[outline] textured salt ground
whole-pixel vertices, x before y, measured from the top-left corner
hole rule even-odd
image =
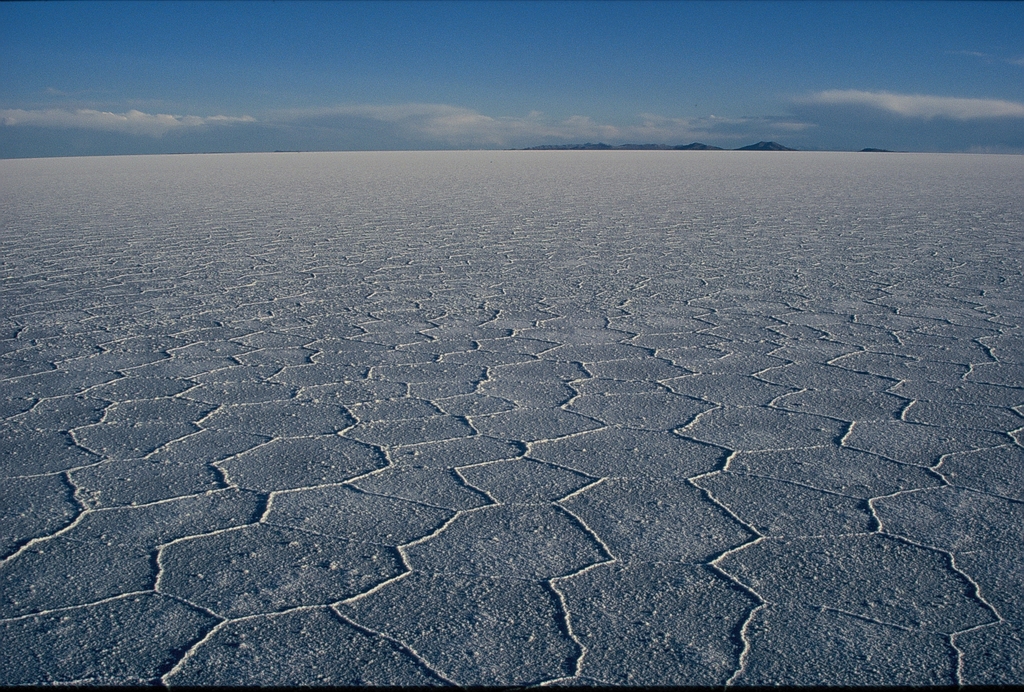
[[[0,684],[333,685],[534,684],[723,685],[1024,684],[1024,399],[1023,156],[630,152],[463,152],[239,155],[0,161]]]

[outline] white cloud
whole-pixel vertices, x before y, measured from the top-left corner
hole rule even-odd
[[[646,113],[639,114],[634,124],[604,124],[584,115],[575,115],[562,119],[552,119],[535,110],[522,117],[491,117],[471,109],[442,104],[362,105],[280,111],[271,116],[272,121],[339,130],[371,123],[376,130],[391,132],[406,141],[431,142],[457,147],[519,147],[550,143],[580,143],[584,142],[682,144],[697,140],[734,141],[743,143],[813,127],[810,123],[774,118],[672,118]]]
[[[965,56],[981,58],[986,59],[992,58],[992,55],[983,52],[970,50],[958,50],[954,51],[947,51],[947,54],[952,55],[961,55]]]
[[[711,138],[723,140],[745,141],[752,137],[761,138],[775,136],[781,133],[799,132],[816,126],[812,123],[774,117],[751,117],[731,118],[713,115],[694,118],[668,118],[652,114],[642,114],[643,126],[631,128],[634,133],[655,137],[661,140],[672,140],[678,143],[687,143],[694,138]]]
[[[426,138],[455,146],[512,146],[520,143],[525,139],[618,139],[622,133],[618,127],[596,123],[587,116],[573,116],[562,121],[551,121],[538,111],[531,111],[526,117],[492,117],[467,108],[442,104],[413,103],[394,105],[345,105],[326,108],[280,111],[272,118],[279,122],[314,122],[342,128],[352,119],[392,125],[403,136],[419,139]]]
[[[995,61],[1006,62],[1004,63],[1020,66],[1024,66],[1024,57],[1009,58],[1003,57],[998,57],[992,54],[977,51],[967,50],[958,50],[956,51],[949,51],[948,54],[953,55],[962,55],[982,59],[991,64]]]
[[[905,117],[930,119],[940,117],[964,121],[969,120],[1012,117],[1024,117],[1024,104],[1005,100],[945,97],[922,95],[906,95],[887,92],[872,92],[853,90],[827,90],[806,99],[806,103],[825,105],[850,106],[863,106],[877,109]]]
[[[342,146],[394,146],[458,148],[509,148],[582,142],[680,144],[699,141],[727,146],[799,132],[813,125],[790,118],[673,118],[647,113],[639,114],[632,123],[607,123],[579,114],[557,119],[534,109],[524,116],[490,116],[466,107],[433,103],[409,103],[387,105],[357,104],[275,111],[260,119],[258,126],[265,135],[295,138],[297,148],[318,146],[316,142],[333,142]],[[158,138],[172,131],[195,131],[212,126],[257,123],[254,117],[208,116],[153,114],[135,110],[119,113],[95,110],[54,108],[42,110],[0,109],[0,126],[12,127],[23,126],[117,132]]]
[[[211,125],[256,122],[251,116],[235,117],[221,115],[204,117],[191,115],[181,116],[162,114],[149,114],[136,110],[131,110],[125,113],[117,113],[85,109],[72,110],[60,109],[30,110],[7,109],[0,111],[0,124],[7,126],[30,126],[56,128],[101,130],[158,137],[172,130],[201,127]]]
[[[582,113],[556,119],[534,109],[522,116],[490,116],[469,108],[437,103],[353,104],[317,108],[274,111],[257,120],[251,117],[150,114],[135,109],[122,113],[86,109],[0,110],[0,128],[12,135],[18,126],[70,130],[106,131],[159,138],[170,132],[197,133],[211,127],[251,124],[232,141],[235,147],[241,140],[256,148],[309,149],[324,148],[517,148],[548,144],[566,144],[590,142],[675,145],[699,141],[729,148],[764,139],[785,139],[815,125],[795,117],[728,117],[674,118],[648,113],[639,113],[632,122],[604,123]]]

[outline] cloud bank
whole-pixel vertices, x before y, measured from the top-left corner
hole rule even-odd
[[[940,117],[963,121],[981,119],[1009,117],[1024,118],[1024,104],[1006,100],[946,97],[919,95],[904,95],[887,92],[874,92],[851,90],[829,90],[818,93],[806,100],[812,104],[846,106],[863,106],[880,110],[906,117],[930,119]]]
[[[740,117],[673,117],[641,112],[628,122],[600,122],[582,113],[556,119],[536,110],[520,116],[493,116],[462,106],[436,103],[360,104],[272,111],[252,117],[151,114],[134,109],[123,113],[86,109],[0,110],[0,157],[144,153],[187,153],[216,151],[494,149],[591,142],[614,144],[684,144],[697,141],[730,149],[762,140],[774,140],[795,148],[853,150],[869,147],[923,151],[982,151],[1024,153],[1024,104],[1015,101],[838,89],[819,92],[792,100],[787,114]]]
[[[813,124],[772,117],[758,118],[723,118],[712,115],[700,118],[672,118],[643,112],[637,116],[638,122],[624,125],[598,122],[586,115],[575,115],[562,119],[553,119],[536,110],[524,116],[492,117],[471,109],[451,105],[418,103],[380,106],[376,105],[356,105],[276,112],[267,120],[287,127],[332,129],[339,131],[374,131],[404,141],[412,141],[444,147],[481,147],[514,148],[545,144],[592,142],[678,144],[702,138],[746,144],[752,136],[778,136],[811,128]]]
[[[160,137],[172,130],[198,127],[255,122],[255,118],[249,116],[235,117],[219,115],[204,117],[191,115],[181,116],[162,114],[149,114],[136,110],[130,110],[124,113],[117,113],[86,109],[69,110],[61,109],[27,110],[17,109],[0,110],[0,124],[7,126],[29,126],[51,128],[97,130]]]

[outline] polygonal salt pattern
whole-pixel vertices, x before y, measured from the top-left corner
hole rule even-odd
[[[582,395],[573,400],[567,409],[585,415],[607,424],[651,430],[671,430],[685,426],[698,415],[709,410],[714,406],[695,399],[667,392],[655,392],[651,393],[600,395]]]
[[[234,617],[282,611],[289,608],[327,603],[357,594],[403,572],[403,565],[396,551],[385,546],[369,543],[348,541],[265,525],[257,525],[188,539],[165,546],[160,555],[160,580],[158,584],[161,592],[180,597],[223,616]]]
[[[1021,441],[1024,437],[1021,157],[900,155],[655,152],[543,153],[487,151],[46,159],[0,161],[0,534],[0,684],[207,685],[933,685],[1022,683]]]
[[[4,424],[0,430],[0,474],[4,477],[17,477],[59,472],[96,463],[101,460],[100,456],[76,444],[73,438],[66,433],[50,430],[35,430],[16,424]]]
[[[470,509],[492,503],[487,494],[467,484],[462,475],[454,469],[410,466],[391,466],[374,473],[363,476],[350,482],[352,486],[366,492],[456,510]]]
[[[936,470],[952,485],[988,493],[1024,502],[1024,448],[1016,445],[1008,445],[997,447],[945,455]]]
[[[587,652],[582,665],[583,675],[610,685],[652,686],[671,685],[682,678],[696,685],[721,685],[731,677],[743,645],[733,635],[757,602],[753,597],[707,567],[665,563],[640,562],[626,565],[614,564],[603,565],[557,582],[571,612],[574,633]]]
[[[944,455],[1004,445],[1011,441],[1008,436],[993,432],[942,426],[931,426],[901,421],[868,421],[855,423],[844,439],[844,444],[852,448],[877,454],[896,461],[928,467],[936,465]]]
[[[732,518],[721,507],[709,502],[701,490],[688,484],[647,478],[615,478],[607,480],[561,502],[595,532],[615,557],[624,561],[706,563],[724,551],[737,547],[751,538],[750,532]]]
[[[875,525],[867,502],[859,498],[818,490],[801,484],[770,478],[725,472],[720,472],[701,477],[694,482],[709,492],[735,515],[743,517],[759,534],[767,536],[800,536],[839,535],[870,531]],[[771,506],[767,506],[763,501],[764,496],[774,497]]]
[[[572,516],[550,505],[505,506],[483,507],[456,517],[444,531],[431,540],[407,547],[404,551],[413,569],[437,573],[445,572],[530,579],[547,579],[568,574],[607,558],[601,547]],[[506,539],[510,535],[518,536],[515,542]]]
[[[19,415],[11,415],[10,421],[19,423],[27,428],[38,431],[44,430],[65,431],[86,425],[98,423],[103,419],[104,413],[110,402],[91,396],[95,388],[89,390],[90,396],[65,396],[40,399]]]
[[[848,421],[887,420],[898,418],[909,402],[905,399],[883,392],[875,392],[859,390],[804,390],[784,394],[770,402],[773,407],[796,412],[817,414]]]
[[[722,449],[683,438],[671,432],[657,432],[624,428],[607,427],[602,429],[556,440],[536,442],[530,445],[531,456],[594,477],[660,477],[680,480],[713,470],[724,464],[725,454]]]
[[[337,483],[387,466],[387,461],[379,449],[336,435],[317,435],[306,437],[285,438],[279,437],[262,444],[257,444],[215,464],[225,476],[230,483],[238,487],[267,492]]]
[[[87,682],[91,684],[150,684],[174,664],[184,651],[201,639],[217,620],[212,616],[169,597],[149,593],[129,595],[77,609],[73,618],[67,610],[0,622],[6,644],[0,652],[0,664],[6,684],[29,685],[45,680],[52,684]]]
[[[474,435],[474,429],[465,419],[453,416],[436,415],[427,417],[359,423],[346,433],[347,437],[372,445],[382,446],[389,445],[412,445]]]
[[[222,428],[253,434],[261,434],[286,437],[333,434],[348,428],[355,422],[345,410],[336,406],[321,406],[310,403],[288,400],[228,405],[218,409],[202,420],[204,429]]]
[[[397,466],[416,466],[428,468],[450,468],[521,456],[525,450],[525,445],[521,443],[484,436],[474,436],[449,440],[388,448],[388,458]]]
[[[338,605],[339,612],[369,630],[382,633],[405,644],[420,655],[444,680],[461,685],[530,684],[571,675],[579,647],[565,631],[559,600],[548,584],[537,580],[466,574],[412,572],[408,577],[390,583],[371,597]]]
[[[927,469],[912,465],[894,462],[883,457],[843,447],[823,446],[808,448],[771,451],[739,452],[729,457],[728,469],[735,472],[776,479],[832,493],[866,499],[918,488],[941,485],[942,479]]]
[[[1024,506],[1019,502],[979,492],[947,486],[881,498],[876,502],[877,513],[886,531],[899,536],[911,535],[922,543],[950,553],[960,570],[976,584],[982,599],[1016,627],[1024,626],[1024,606],[1018,596],[1024,580],[1024,571],[1017,560],[1024,535]]]
[[[1000,623],[991,626],[968,631],[958,635],[955,640],[959,650],[963,652],[965,665],[961,679],[968,685],[1004,685],[1006,680],[1018,681],[1024,678],[1024,628],[1008,623]]]
[[[436,684],[443,682],[412,655],[394,643],[355,627],[325,607],[256,617],[230,622],[207,638],[168,678],[173,685],[333,686],[346,687],[379,685],[394,686],[418,686]]]
[[[453,512],[434,506],[384,495],[370,494],[342,485],[307,489],[276,494],[265,518],[267,522],[300,529],[321,535],[327,535],[355,541],[361,540],[392,546],[404,544],[431,533],[452,517]]]
[[[48,612],[58,608],[81,606],[122,595],[152,589],[156,576],[149,547],[115,545],[111,542],[92,544],[55,536],[35,544],[29,543],[5,562],[0,578],[3,600],[0,604],[0,621],[26,615]]]
[[[996,621],[991,609],[975,597],[972,583],[951,565],[948,555],[916,546],[882,534],[851,535],[766,540],[726,556],[718,562],[720,567],[747,584],[767,601],[791,608],[798,605],[833,609],[893,626],[932,632],[952,633]]]
[[[747,634],[750,642],[749,664],[735,681],[736,685],[768,686],[779,680],[816,679],[826,686],[841,686],[854,679],[858,685],[889,686],[951,686],[957,678],[957,656],[943,634],[900,627],[873,621],[829,608],[796,604],[789,607],[772,605],[756,613]]]
[[[525,442],[540,441],[562,437],[603,427],[601,422],[589,416],[559,408],[549,409],[532,409],[521,409],[473,418],[473,426],[486,435],[499,438],[521,440]]]
[[[794,413],[764,408],[746,407],[742,408],[722,408],[712,410],[680,430],[680,434],[737,451],[746,451],[784,449],[802,446],[818,446],[837,442],[848,426],[842,422],[820,416]]]
[[[143,458],[113,459],[71,471],[70,476],[78,490],[79,500],[92,507],[143,504],[201,493],[222,488],[223,471],[215,463],[266,442],[266,437],[222,430],[204,430],[173,441]]]
[[[69,524],[78,511],[72,492],[73,488],[61,474],[7,479],[0,488],[0,557],[7,557],[18,547],[33,538],[48,535]]]
[[[552,502],[570,494],[597,480],[595,477],[575,472],[570,469],[537,461],[529,458],[519,458],[459,468],[458,475],[474,487],[482,490],[499,503],[521,503]]]

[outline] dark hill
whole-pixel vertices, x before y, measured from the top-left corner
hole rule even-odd
[[[610,145],[603,143],[570,144],[556,145],[543,145],[526,148],[525,150],[641,150],[721,150],[721,148],[697,142],[686,145],[644,144],[634,144]]]
[[[796,151],[773,141],[762,141],[754,144],[738,148],[737,151]]]
[[[722,150],[722,148],[697,142],[686,145],[679,145],[672,147],[675,150]]]
[[[631,144],[614,146],[603,143],[586,143],[584,144],[544,145],[526,148],[525,150],[617,150],[628,149],[626,150],[669,148],[665,145],[635,145]]]
[[[876,148],[865,148],[859,151],[864,152],[874,152],[878,153],[879,152],[892,153],[891,150],[882,149]]]

